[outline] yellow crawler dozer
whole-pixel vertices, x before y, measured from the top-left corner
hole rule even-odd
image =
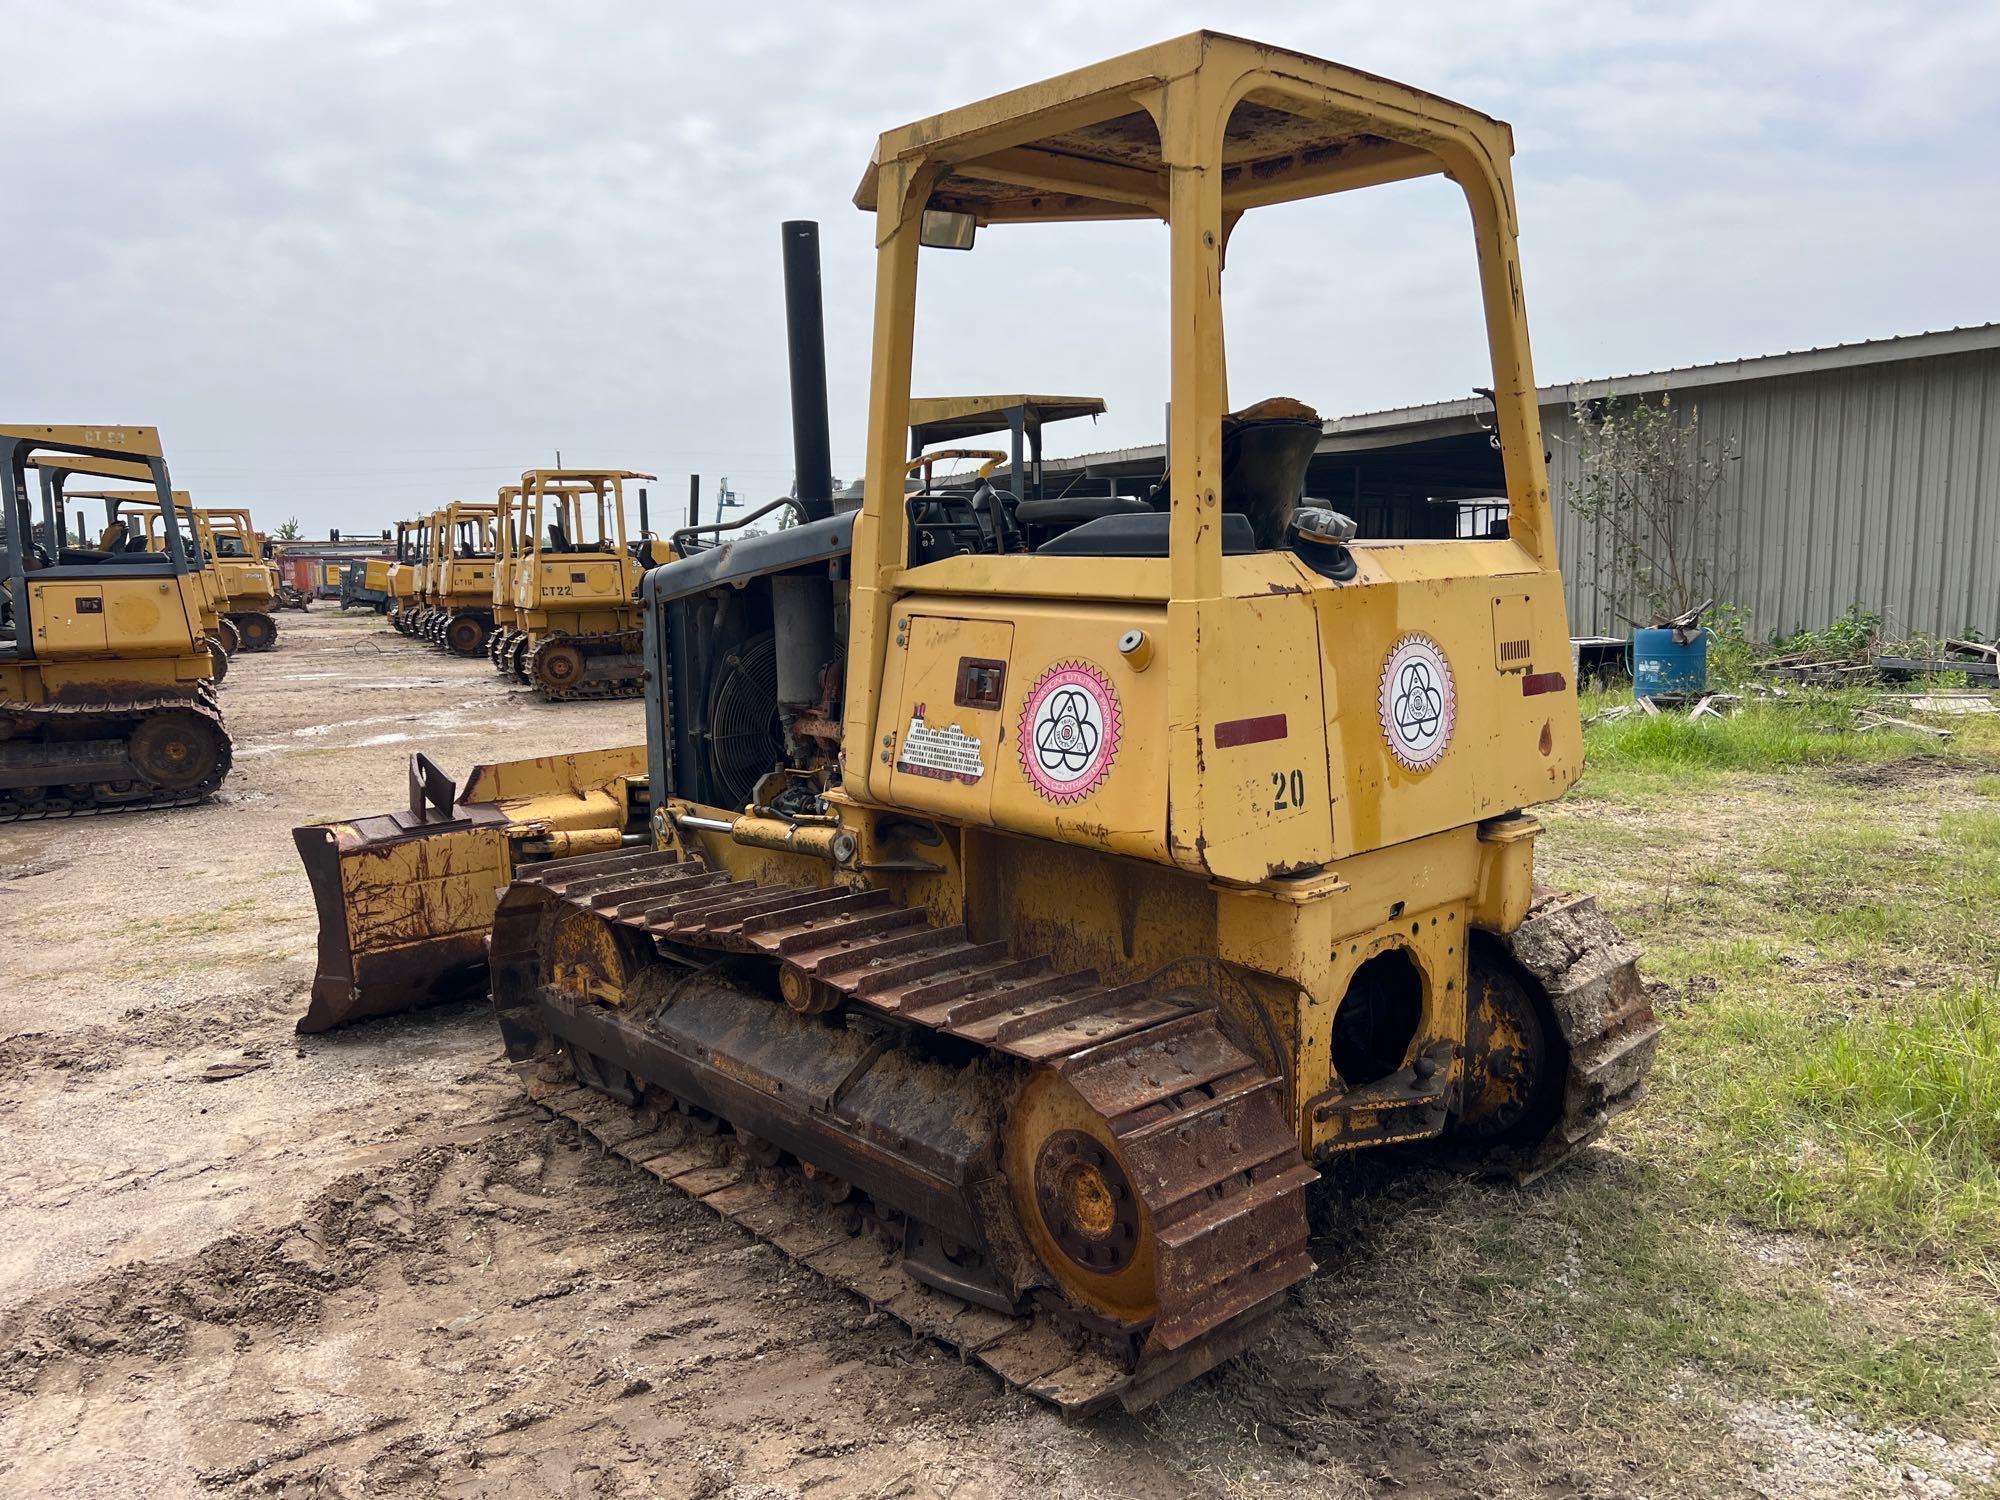
[[[422,518],[397,523],[395,530],[395,550],[386,575],[389,622],[399,633],[410,634],[418,604],[421,571],[427,554],[427,526]]]
[[[525,487],[517,483],[500,487],[496,500],[495,549],[491,602],[494,628],[487,641],[487,655],[498,673],[526,684],[525,665],[531,643],[519,623],[520,611],[516,603],[517,580],[532,551],[527,534],[534,523]],[[542,492],[543,502],[566,509],[591,492],[577,486],[545,485]]]
[[[638,583],[647,568],[668,555],[651,537],[645,521],[645,489],[638,490],[642,524],[636,539],[627,533],[626,482],[651,480],[657,476],[624,470],[565,468],[526,471],[508,509],[512,521],[501,526],[504,552],[495,569],[511,591],[501,608],[508,620],[488,654],[498,669],[515,675],[550,702],[637,696],[640,690]]]
[[[492,595],[495,566],[495,539],[496,504],[489,502],[453,502],[432,516],[428,537],[427,606],[418,613],[411,632],[462,657],[483,654],[493,628]]]
[[[44,454],[39,461],[43,474],[60,473],[57,483],[58,507],[64,501],[96,501],[106,506],[107,528],[98,539],[100,549],[113,537],[112,550],[164,554],[167,550],[164,516],[156,498],[146,490],[77,490],[62,482],[70,475],[95,471],[78,465],[84,461]],[[202,559],[200,628],[214,665],[214,679],[219,682],[227,675],[228,661],[243,645],[235,624],[223,613],[226,600],[206,530],[186,491],[175,490],[170,498],[183,521],[193,516],[192,551]],[[120,470],[116,477],[143,478],[131,464],[101,464],[94,468]],[[88,546],[88,537],[80,523],[77,546]]]
[[[221,785],[233,753],[214,688],[224,662],[221,647],[205,631],[211,605],[192,510],[174,493],[155,429],[132,427],[0,425],[0,822],[201,802]],[[151,481],[147,495],[156,516],[167,516],[161,553],[146,550],[144,535],[111,499],[104,530],[88,542],[70,539],[63,482],[79,471],[130,479],[134,471]],[[40,518],[27,475],[39,477]]]
[[[1200,32],[884,133],[855,198],[873,216],[877,266],[864,500],[837,510],[827,472],[823,369],[803,382],[793,339],[799,526],[710,546],[696,535],[643,581],[646,742],[644,847],[513,866],[493,919],[489,982],[504,1042],[530,1093],[624,1156],[1017,1385],[1069,1410],[1143,1405],[1245,1346],[1310,1272],[1305,1197],[1329,1157],[1391,1143],[1432,1142],[1476,1167],[1526,1178],[1562,1162],[1639,1097],[1659,1034],[1630,949],[1591,902],[1536,887],[1534,805],[1560,795],[1582,771],[1582,748],[1517,254],[1508,127],[1458,104],[1305,55]],[[1226,386],[1223,251],[1245,212],[1426,174],[1455,182],[1469,208],[1509,516],[1505,535],[1472,540],[1357,537],[1353,521],[1303,492],[1323,424],[1290,397],[1233,409]],[[981,229],[1132,218],[1166,221],[1170,405],[1165,477],[1143,493],[1027,498],[1010,473],[951,488],[909,462],[908,434],[944,409],[912,403],[911,371],[922,248],[966,250]],[[786,226],[788,292],[802,279],[808,226]]]
[[[273,615],[281,589],[278,568],[264,557],[264,538],[254,529],[249,511],[241,507],[206,507],[197,509],[197,516],[204,529],[204,540],[218,576],[223,597],[223,614],[234,625],[243,650],[259,652],[275,649],[279,629]]]

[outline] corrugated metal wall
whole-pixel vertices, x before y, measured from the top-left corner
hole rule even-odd
[[[1704,437],[1735,434],[1738,453],[1707,538],[1720,598],[1750,610],[1752,635],[1761,637],[1824,626],[1856,604],[1883,617],[1887,634],[2000,635],[2000,351],[1990,350],[1709,386],[1676,394],[1676,404],[1696,412]],[[1559,406],[1543,409],[1572,629],[1579,634],[1623,634],[1619,611],[1634,613],[1625,580],[1613,578],[1608,523],[1587,524],[1564,503],[1578,479],[1576,424],[1570,410]]]

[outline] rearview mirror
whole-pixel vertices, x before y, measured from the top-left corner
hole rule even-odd
[[[925,209],[920,224],[920,244],[926,247],[956,250],[969,250],[973,248],[976,232],[976,220],[973,214],[945,210]]]

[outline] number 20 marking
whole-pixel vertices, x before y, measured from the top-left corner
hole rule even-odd
[[[1293,769],[1288,773],[1275,771],[1270,774],[1275,793],[1273,811],[1279,811],[1304,808],[1306,791],[1302,769]]]

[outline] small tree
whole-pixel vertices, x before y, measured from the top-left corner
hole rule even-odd
[[[1654,402],[1582,401],[1573,408],[1579,431],[1580,480],[1570,489],[1569,504],[1580,517],[1594,523],[1609,521],[1614,574],[1657,625],[1683,616],[1715,597],[1718,527],[1730,498],[1724,488],[1729,466],[1739,455],[1733,434],[1705,440],[1700,433],[1697,407],[1688,407],[1684,418],[1667,393]]]
[[[285,519],[277,528],[275,532],[275,537],[280,540],[290,541],[299,539],[302,534],[300,524],[297,518],[293,516]]]

